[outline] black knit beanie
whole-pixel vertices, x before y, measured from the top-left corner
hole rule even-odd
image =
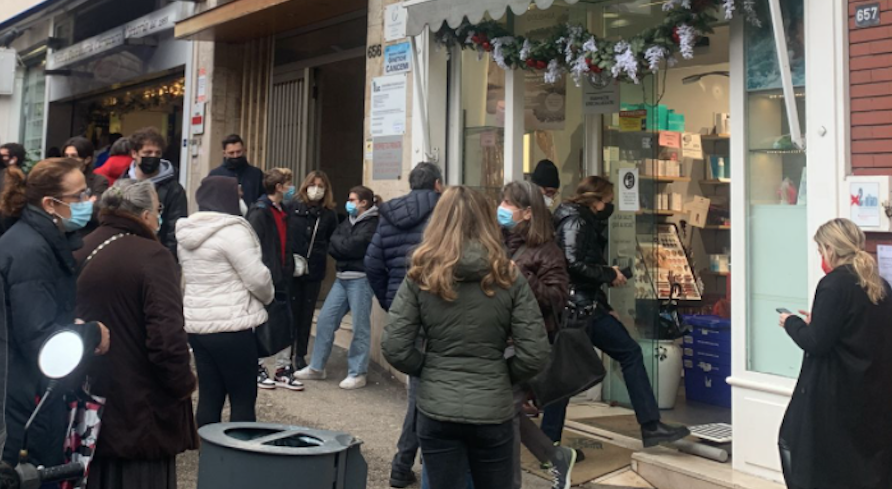
[[[542,159],[537,165],[532,175],[532,182],[541,187],[546,188],[560,188],[560,179],[558,170],[554,163],[547,159]]]
[[[239,201],[238,180],[232,177],[216,176],[210,176],[203,179],[196,193],[196,200],[200,211],[218,212],[236,216],[241,216]]]

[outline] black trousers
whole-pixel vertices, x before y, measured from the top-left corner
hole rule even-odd
[[[291,293],[292,295],[291,300],[292,312],[294,320],[294,329],[295,347],[292,351],[292,358],[301,358],[306,356],[308,352],[308,345],[312,327],[312,323],[316,305],[321,290],[322,282],[305,280],[301,278],[294,278],[292,284]]]
[[[490,489],[511,489],[514,484],[514,425],[512,420],[499,424],[477,425],[437,421],[418,411],[417,416],[417,430],[424,461],[430,484],[430,489],[467,489],[466,474],[470,471],[475,487]]]
[[[256,421],[255,407],[257,395],[257,363],[258,357],[256,341],[252,330],[231,333],[189,334],[189,341],[192,348],[198,375],[199,397],[196,413],[196,421],[199,427],[209,424],[220,422],[225,401],[229,397],[231,411],[230,422],[251,422]]]

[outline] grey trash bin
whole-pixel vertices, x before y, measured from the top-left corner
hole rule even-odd
[[[267,423],[223,423],[204,426],[198,431],[202,441],[199,464],[198,489],[366,489],[368,467],[360,451],[361,441],[346,433]]]

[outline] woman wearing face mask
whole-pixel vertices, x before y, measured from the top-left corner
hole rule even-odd
[[[81,244],[81,239],[74,234],[88,222],[92,214],[92,204],[79,161],[68,159],[51,159],[39,162],[30,172],[26,182],[20,172],[8,172],[0,203],[0,211],[20,219],[0,240],[0,274],[5,285],[6,314],[8,319],[8,379],[5,412],[8,436],[3,453],[3,461],[16,465],[20,449],[28,448],[30,461],[36,465],[55,465],[63,462],[63,440],[66,429],[66,408],[62,395],[55,395],[45,404],[29,431],[27,447],[22,447],[24,426],[36,405],[35,400],[44,394],[49,381],[41,374],[36,361],[41,344],[51,335],[63,329],[75,330],[84,339],[87,353],[105,354],[109,347],[109,331],[100,321],[75,324],[76,284],[77,265],[72,251]]]
[[[529,284],[538,303],[548,334],[553,334],[559,325],[555,321],[555,311],[566,304],[569,296],[569,278],[563,251],[555,243],[551,212],[546,207],[540,187],[528,182],[511,182],[502,189],[501,203],[497,212],[498,221],[502,228],[508,255],[514,262]],[[568,489],[577,454],[573,449],[558,447],[521,411],[527,396],[527,389],[515,386],[514,394],[517,413],[516,419],[514,488],[521,488],[520,447],[521,441],[542,464],[550,464],[555,488]]]
[[[645,369],[641,347],[631,336],[609,304],[604,287],[622,287],[628,281],[619,268],[609,266],[606,261],[608,220],[613,213],[614,186],[610,181],[598,176],[589,176],[580,183],[574,196],[559,206],[554,215],[558,243],[566,258],[570,277],[571,301],[582,314],[589,315],[588,333],[594,346],[619,362],[622,367],[623,375],[642,435],[644,446],[649,447],[678,440],[690,434],[686,428],[668,426],[660,421],[660,412]],[[555,442],[560,442],[568,400],[552,404],[545,408],[542,424],[543,431]]]
[[[292,181],[292,171],[286,168],[275,168],[265,173],[263,182],[265,193],[249,210],[246,217],[258,236],[261,246],[264,264],[270,271],[277,296],[290,299],[290,286],[294,266],[288,229],[289,213],[285,204],[293,198],[295,191]],[[258,362],[258,387],[268,389],[277,386],[296,391],[303,390],[303,384],[293,379],[294,370],[291,364],[289,352],[287,348],[277,355],[275,377],[271,379],[261,358]],[[285,308],[283,316],[289,316],[287,323],[293,323],[290,319],[290,308]],[[280,309],[272,309],[268,312],[283,311]]]
[[[199,446],[190,397],[197,384],[191,369],[187,336],[184,330],[183,302],[177,265],[169,251],[159,242],[156,234],[160,227],[160,206],[154,186],[150,181],[120,180],[102,196],[99,228],[84,239],[85,246],[74,254],[79,266],[77,310],[79,316],[97,318],[110,325],[116,346],[107,354],[91,363],[87,372],[92,394],[107,398],[95,457],[90,467],[89,489],[132,487],[176,488],[176,455]]]
[[[316,304],[327,272],[327,258],[330,239],[338,225],[333,196],[329,179],[326,173],[321,171],[313,171],[308,174],[290,204],[291,211],[289,230],[293,255],[297,255],[295,261],[306,260],[307,270],[303,275],[293,278],[291,287],[295,343],[291,352],[296,371],[307,367],[306,357]]]
[[[786,314],[780,316],[780,325],[804,353],[800,375],[780,430],[781,458],[785,481],[790,489],[826,489],[835,488],[884,489],[892,486],[892,419],[888,412],[892,399],[892,357],[888,354],[892,348],[892,289],[879,274],[876,261],[865,249],[865,235],[854,223],[846,219],[835,219],[820,227],[814,237],[827,275],[819,283],[814,297],[812,314],[800,310],[803,317]]]
[[[294,376],[300,380],[324,380],[326,376],[325,367],[333,345],[335,333],[347,312],[352,312],[353,336],[348,354],[348,377],[339,384],[342,389],[356,389],[365,387],[371,337],[370,317],[372,304],[373,292],[365,274],[364,261],[365,254],[378,225],[378,198],[368,187],[358,186],[350,190],[346,209],[349,217],[338,226],[331,238],[329,254],[337,261],[337,278],[324,304],[317,321],[317,329],[312,358],[309,366],[298,371]]]
[[[96,201],[101,198],[102,194],[109,188],[109,181],[105,176],[94,173],[93,166],[93,161],[94,149],[93,145],[87,138],[77,136],[69,139],[65,144],[63,151],[63,155],[68,158],[73,159],[79,162],[81,166],[81,171],[84,173],[87,187],[91,192]],[[84,237],[99,226],[99,206],[94,206],[94,210],[93,215],[90,221],[79,233]]]

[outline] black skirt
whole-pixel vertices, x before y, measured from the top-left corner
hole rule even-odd
[[[147,461],[139,460],[129,460],[97,457],[90,463],[87,489],[177,489],[176,458],[172,457],[167,459]]]

